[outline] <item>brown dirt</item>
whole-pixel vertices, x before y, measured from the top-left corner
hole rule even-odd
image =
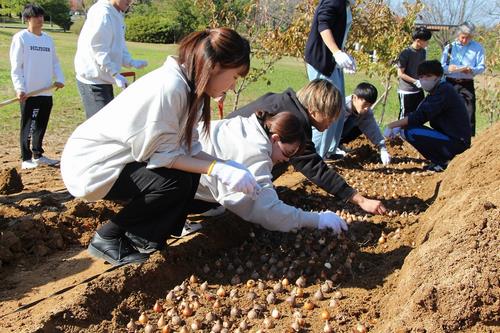
[[[344,160],[332,163],[352,185],[366,195],[383,199],[390,212],[384,216],[370,216],[351,204],[343,205],[291,170],[277,181],[280,197],[287,202],[306,209],[329,209],[337,211],[350,223],[349,233],[339,238],[328,232],[306,231],[285,234],[267,231],[240,220],[230,213],[213,218],[190,217],[203,223],[203,231],[183,240],[171,239],[165,252],[154,254],[146,264],[115,269],[87,255],[85,248],[97,226],[121,208],[118,204],[106,201],[89,203],[74,199],[64,189],[58,169],[46,167],[19,171],[24,189],[17,193],[0,196],[0,332],[125,332],[131,318],[137,323],[137,332],[144,332],[144,327],[137,320],[144,311],[155,328],[160,315],[152,310],[157,300],[163,305],[162,313],[175,331],[197,319],[202,322],[202,330],[209,332],[214,323],[204,319],[208,312],[230,326],[232,332],[252,308],[257,308],[257,319],[246,319],[247,331],[255,332],[263,327],[265,317],[276,307],[281,315],[266,332],[286,332],[294,321],[294,312],[300,311],[304,321],[303,332],[323,332],[324,321],[319,316],[324,309],[328,311],[334,332],[351,332],[365,328],[370,332],[500,332],[498,263],[498,248],[500,189],[500,149],[496,143],[500,137],[500,123],[475,139],[473,148],[456,158],[443,174],[421,172],[423,161],[416,151],[399,141],[390,147],[394,163],[387,169],[378,163],[377,155],[366,141],[359,140],[350,145],[355,150]],[[177,309],[181,324],[174,326],[171,321],[172,309],[180,307],[183,300],[200,305],[192,317],[186,317]],[[293,309],[285,300],[290,294],[296,279],[302,275],[307,279],[303,297],[297,299]],[[5,171],[17,166],[15,141],[0,156]],[[267,304],[266,299],[284,276],[292,284],[275,293],[276,304]],[[55,148],[50,156],[58,156],[63,143],[57,138],[48,137]],[[314,299],[314,295],[328,279],[332,288],[323,287],[325,300]],[[316,305],[311,311],[302,308],[307,299]],[[263,282],[260,287],[245,284],[250,279]],[[241,311],[235,318],[230,316],[231,306]],[[208,281],[208,290],[202,291],[200,283]],[[198,283],[188,282],[191,274],[198,278]],[[225,297],[216,294],[220,287],[224,287]]]

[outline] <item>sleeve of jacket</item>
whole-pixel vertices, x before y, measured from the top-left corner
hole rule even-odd
[[[415,112],[411,113],[408,117],[408,126],[418,126],[422,125],[431,120],[443,111],[446,105],[449,94],[447,91],[448,88],[454,89],[448,84],[442,84],[442,82],[433,95],[429,94],[419,106]]]
[[[478,42],[478,46],[479,50],[476,55],[476,62],[475,66],[472,67],[472,72],[474,76],[480,74],[484,72],[486,68],[485,63],[485,54],[484,49]]]
[[[369,110],[366,115],[365,114],[361,120],[360,118],[359,124],[359,128],[374,145],[378,147],[380,146],[380,143],[385,141],[383,136],[376,121],[372,110]]]
[[[329,167],[317,153],[313,142],[309,140],[307,141],[303,154],[299,156],[293,157],[290,161],[294,168],[306,176],[311,181],[329,193],[336,196],[345,201],[350,199],[356,192],[353,188],[349,186],[346,182],[334,169]]]
[[[112,23],[108,15],[103,14],[101,15],[97,15],[90,24],[94,28],[89,32],[91,35],[90,42],[90,46],[94,55],[94,59],[101,69],[103,71],[112,75],[120,72],[121,64],[112,63],[110,56],[113,35],[109,32],[113,30]]]
[[[318,33],[328,29],[332,29],[331,25],[336,19],[339,15],[339,11],[341,7],[340,2],[341,0],[326,0],[321,3],[318,8],[318,16],[317,14],[318,22]]]
[[[11,46],[10,51],[11,72],[11,76],[15,91],[18,92],[26,92],[26,85],[23,68],[23,44],[21,38],[19,38],[19,35],[14,35]]]
[[[64,75],[61,67],[59,59],[58,59],[54,43],[52,41],[53,57],[53,75],[55,79],[56,82],[64,83],[65,81]]]

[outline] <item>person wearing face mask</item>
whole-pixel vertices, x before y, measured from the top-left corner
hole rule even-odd
[[[458,27],[458,35],[455,41],[446,46],[443,51],[441,61],[446,76],[446,80],[452,84],[459,94],[463,97],[468,113],[470,120],[473,137],[476,131],[476,101],[474,83],[474,77],[485,71],[485,54],[483,46],[479,43],[473,40],[475,30],[475,26],[469,22],[465,22]]]
[[[345,120],[340,141],[341,146],[355,140],[359,135],[363,134],[379,149],[381,162],[385,165],[389,165],[391,158],[386,147],[384,138],[375,119],[373,112],[371,108],[377,98],[378,92],[375,86],[366,82],[361,82],[355,89],[352,95],[346,97],[345,104],[346,104],[345,115]],[[348,154],[343,150],[341,150],[344,155]]]
[[[383,134],[388,138],[392,138],[399,134],[404,139],[420,152],[420,154],[430,161],[425,169],[438,172],[443,171],[454,157],[469,148],[471,143],[471,127],[466,108],[462,98],[458,94],[450,83],[442,80],[443,68],[438,60],[426,61],[419,65],[417,72],[423,89],[428,92],[426,98],[421,102],[416,111],[401,119],[388,124]],[[429,121],[430,127],[423,125]]]
[[[419,64],[426,60],[426,48],[432,36],[431,32],[426,27],[417,27],[412,35],[413,42],[410,47],[403,50],[400,54],[398,60],[398,69],[399,85],[398,92],[400,104],[400,110],[399,119],[403,118],[413,112],[424,98],[424,94],[420,82],[417,77],[417,69]]]
[[[320,229],[330,228],[337,233],[347,230],[347,223],[332,211],[319,212],[309,212],[286,204],[279,199],[272,182],[272,169],[275,164],[286,162],[295,155],[299,155],[304,148],[306,141],[305,130],[297,116],[288,111],[272,114],[265,111],[258,111],[249,117],[236,117],[211,122],[209,134],[204,134],[200,136],[203,152],[224,160],[230,160],[240,164],[247,169],[256,179],[259,189],[254,196],[249,196],[233,191],[213,177],[206,175],[202,175],[195,197],[195,201],[190,210],[191,213],[197,213],[197,207],[207,207],[206,203],[217,203],[221,205],[247,221],[258,224],[269,230],[287,232],[293,229],[307,228]]]
[[[94,115],[114,98],[113,89],[113,84],[124,90],[130,84],[125,77],[120,74],[122,66],[140,69],[148,65],[147,61],[133,59],[128,51],[125,40],[125,31],[124,14],[131,4],[133,0],[98,0],[89,10],[84,24],[78,38],[77,49],[74,61],[78,90],[81,97],[87,119]]]
[[[237,78],[247,75],[250,65],[250,47],[248,41],[233,30],[225,28],[215,28],[189,34],[180,43],[177,57],[169,56],[161,67],[143,76],[109,103],[103,109],[76,128],[65,145],[61,161],[61,175],[67,189],[73,196],[92,201],[101,199],[118,200],[127,202],[121,210],[97,230],[87,249],[91,255],[117,265],[144,262],[152,251],[164,249],[167,238],[171,235],[180,235],[186,221],[189,206],[195,194],[201,174],[208,174],[215,180],[224,184],[230,191],[253,195],[258,185],[249,171],[239,165],[202,152],[197,125],[201,120],[204,131],[210,131],[210,98],[217,98],[235,87]]]
[[[305,60],[307,64],[307,73],[309,80],[320,78],[326,79],[332,82],[339,90],[344,100],[345,95],[345,88],[343,72],[352,73],[356,72],[356,64],[353,58],[344,51],[352,21],[351,7],[355,1],[337,0],[321,0],[316,8],[313,19],[305,50]],[[313,127],[313,141],[316,147],[318,154],[323,158],[328,158],[336,153],[340,138],[344,122],[344,115],[342,112],[339,118],[334,122],[325,131],[319,131]]]

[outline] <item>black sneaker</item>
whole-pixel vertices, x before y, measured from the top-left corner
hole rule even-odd
[[[443,172],[446,168],[446,164],[445,166],[431,162],[431,163],[424,167],[425,170],[429,171],[438,172]]]
[[[138,251],[142,253],[150,254],[156,251],[164,249],[162,248],[164,247],[155,242],[148,241],[148,240],[142,237],[136,235],[126,231],[125,235],[131,242],[132,246]]]
[[[135,263],[143,263],[149,258],[149,254],[140,253],[131,245],[129,240],[124,236],[114,239],[107,240],[103,238],[96,232],[88,247],[88,252],[93,256],[105,260],[114,266],[118,266]]]

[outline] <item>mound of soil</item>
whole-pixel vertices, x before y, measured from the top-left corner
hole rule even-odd
[[[499,255],[500,243],[499,239],[500,227],[500,148],[497,143],[500,138],[500,124],[496,124],[484,133],[474,142],[473,147],[453,160],[444,174],[437,199],[422,216],[420,220],[421,226],[417,239],[418,246],[407,257],[397,280],[395,290],[385,297],[386,305],[381,316],[388,319],[376,331],[388,332],[403,328],[417,332],[453,332],[476,326],[483,327],[484,331],[500,325],[500,288],[499,277],[500,259]]]
[[[20,192],[23,190],[23,184],[21,178],[19,174],[15,168],[6,169],[0,170],[0,194],[12,194]]]

